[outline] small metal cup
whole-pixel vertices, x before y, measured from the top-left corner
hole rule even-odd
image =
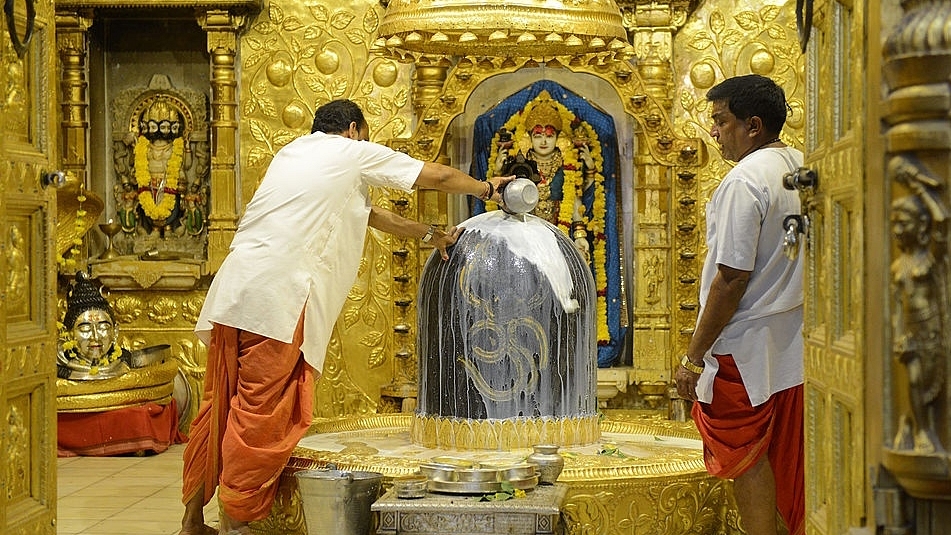
[[[504,211],[514,214],[522,214],[530,212],[537,206],[539,199],[538,187],[531,180],[523,178],[518,178],[505,185],[502,195]]]

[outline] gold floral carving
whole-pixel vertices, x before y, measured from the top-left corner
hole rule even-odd
[[[707,2],[695,11],[674,39],[672,66],[674,72],[681,73],[686,82],[678,87],[672,110],[677,133],[685,137],[699,139],[702,146],[715,148],[716,144],[710,136],[710,105],[705,96],[707,90],[727,77],[751,73],[773,77],[785,90],[790,109],[782,140],[793,146],[803,149],[805,137],[805,91],[804,58],[799,50],[794,12],[791,5],[764,5],[735,0],[728,4]],[[710,150],[709,163],[696,169],[684,169],[677,172],[671,194],[679,202],[674,212],[674,255],[678,284],[674,285],[675,323],[678,335],[673,354],[680,354],[685,350],[696,321],[699,269],[704,256],[702,208],[731,164],[723,160],[718,150]]]
[[[241,115],[246,126],[241,131],[242,199],[250,199],[274,153],[292,140],[309,132],[316,106],[337,98],[350,98],[362,107],[369,123],[371,139],[385,139],[405,135],[412,120],[409,104],[409,69],[393,61],[373,55],[370,50],[379,27],[383,7],[369,2],[358,5],[335,5],[272,2],[252,21],[241,40],[241,86],[246,88],[241,98]],[[357,280],[352,288],[333,335],[317,394],[316,415],[364,414],[376,410],[380,384],[390,379],[393,339],[393,288],[396,284],[391,266],[392,250],[401,248],[392,237],[370,232]],[[373,203],[391,207],[393,200],[403,195],[381,189],[372,191]]]
[[[9,401],[5,422],[7,428],[5,446],[3,451],[5,468],[5,501],[13,502],[29,495],[30,482],[31,478],[31,443],[30,408],[28,404],[28,397],[22,396]]]

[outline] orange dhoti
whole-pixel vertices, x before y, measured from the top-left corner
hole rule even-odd
[[[694,403],[692,416],[703,439],[705,465],[709,473],[720,478],[733,479],[741,475],[758,462],[763,454],[767,455],[775,478],[777,507],[791,535],[804,535],[805,495],[804,468],[803,389],[801,385],[775,393],[763,404],[753,407],[732,356],[716,355],[719,366],[714,382],[712,403]]]
[[[217,324],[212,329],[202,403],[191,428],[189,441],[184,454],[183,499],[185,503],[203,491],[203,503],[208,504],[218,486],[219,499],[226,514],[234,520],[248,522],[264,518],[268,515],[278,487],[278,479],[294,448],[311,425],[315,372],[302,358],[300,348],[304,328],[301,321],[290,344],[281,342],[248,332]]]

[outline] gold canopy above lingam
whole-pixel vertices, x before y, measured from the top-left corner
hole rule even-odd
[[[380,36],[375,45],[377,51],[415,55],[523,57],[542,59],[557,56],[585,56],[598,55],[606,60],[633,57],[633,49],[628,42],[620,11],[614,0],[499,0],[495,1],[465,0],[390,0],[380,27]]]

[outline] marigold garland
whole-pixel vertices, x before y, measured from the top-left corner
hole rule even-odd
[[[595,166],[593,181],[595,189],[590,219],[581,206],[582,220],[593,239],[593,258],[590,266],[594,275],[597,293],[596,308],[598,345],[607,345],[610,341],[610,332],[607,322],[607,284],[604,218],[606,207],[604,188],[604,178],[601,172],[603,165],[603,157],[597,133],[590,124],[578,118],[560,102],[551,100],[561,116],[563,125],[581,126],[589,139],[589,151]],[[584,188],[584,170],[571,143],[563,133],[559,133],[557,144],[561,151],[563,159],[564,183],[562,189],[563,198],[559,205],[557,225],[569,238],[577,200]],[[516,153],[520,150],[526,155],[531,146],[531,138],[525,127],[523,114],[519,112],[510,117],[504,125],[518,145],[509,150]],[[494,163],[498,156],[499,139],[496,132],[491,145],[487,169],[487,179],[494,176]],[[551,99],[547,92],[543,92],[525,105],[524,110],[529,110],[540,101]],[[485,202],[486,211],[498,209],[497,202]]]
[[[73,272],[77,269],[78,263],[77,259],[80,255],[83,242],[82,238],[86,231],[85,216],[89,213],[83,207],[83,202],[87,200],[82,187],[80,187],[80,191],[76,198],[78,203],[78,207],[76,211],[76,216],[73,225],[77,237],[72,240],[70,248],[58,257],[57,261],[63,272]]]
[[[148,165],[148,149],[151,142],[143,136],[139,136],[134,151],[134,165],[136,181],[139,190],[138,197],[139,202],[147,216],[156,221],[162,221],[168,218],[175,206],[175,195],[171,193],[177,191],[179,173],[183,162],[184,142],[182,138],[176,138],[172,144],[172,153],[167,162],[164,187],[161,189],[165,192],[160,202],[156,205]]]

